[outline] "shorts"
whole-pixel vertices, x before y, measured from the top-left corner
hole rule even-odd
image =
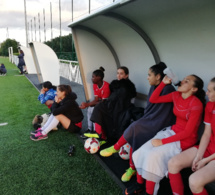
[[[80,132],[81,128],[77,126],[76,125],[75,123],[71,122],[70,123],[70,124],[67,130],[72,133],[76,133]]]
[[[206,158],[213,154],[214,153],[209,152],[208,148],[206,148],[206,150],[203,156],[203,158]],[[197,146],[193,146],[196,147],[198,150],[199,146],[199,145],[195,145]],[[213,159],[211,160],[215,160],[215,158]]]

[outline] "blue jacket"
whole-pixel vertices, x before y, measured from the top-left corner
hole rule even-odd
[[[54,100],[56,94],[56,90],[52,89],[49,89],[48,91],[43,94],[41,94],[38,96],[38,100],[42,103],[40,104],[45,104],[47,100]]]
[[[5,73],[8,71],[6,69],[3,63],[0,68],[0,72]]]
[[[19,61],[18,65],[25,65],[24,56],[25,55],[21,53],[20,55],[19,53],[18,59],[19,57]]]

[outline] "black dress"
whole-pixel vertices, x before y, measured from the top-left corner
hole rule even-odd
[[[154,104],[149,102],[149,99],[151,95],[156,88],[157,87],[153,86],[150,89],[147,99],[147,104],[143,117],[138,120],[134,122],[125,130],[123,135],[126,140],[131,146],[133,150],[133,152],[157,134],[157,132],[164,128],[172,125],[175,124],[175,116],[173,113],[173,103],[160,103]],[[175,91],[174,87],[171,85],[166,85],[163,90],[162,89],[161,95],[165,95]]]
[[[107,140],[114,143],[123,133],[130,123],[130,119],[131,120],[128,116],[127,111],[131,109],[131,108],[135,106],[131,103],[131,99],[135,97],[136,95],[136,89],[134,84],[128,79],[124,79],[120,80],[115,80],[111,82],[109,86],[110,88],[111,93],[108,99],[105,100],[96,105],[91,116],[91,121],[100,125],[104,131],[107,137]]]

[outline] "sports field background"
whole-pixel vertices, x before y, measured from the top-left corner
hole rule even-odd
[[[25,76],[20,76],[17,67],[8,61],[8,58],[4,58],[0,57],[0,63],[4,63],[8,71],[7,76],[0,76],[0,123],[9,122],[7,126],[0,126],[0,194],[3,195],[21,194],[19,195],[36,194],[63,195],[72,194],[76,195],[83,194],[113,195],[122,194],[121,190],[112,179],[105,171],[92,155],[86,153],[77,135],[72,134],[63,129],[51,132],[48,139],[37,142],[30,140],[30,133],[33,129],[31,123],[34,116],[38,114],[48,113],[49,111],[45,105],[41,105],[37,98],[39,94],[38,90],[33,86]],[[70,144],[75,144],[75,151],[74,156],[70,157],[67,154]]]

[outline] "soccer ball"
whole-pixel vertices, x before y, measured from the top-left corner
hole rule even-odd
[[[87,152],[92,154],[96,153],[99,149],[100,148],[100,144],[98,140],[95,138],[88,138],[85,142],[84,147],[86,151]]]
[[[130,151],[131,146],[127,143],[121,147],[119,152],[119,156],[124,160],[128,160],[129,159]]]

